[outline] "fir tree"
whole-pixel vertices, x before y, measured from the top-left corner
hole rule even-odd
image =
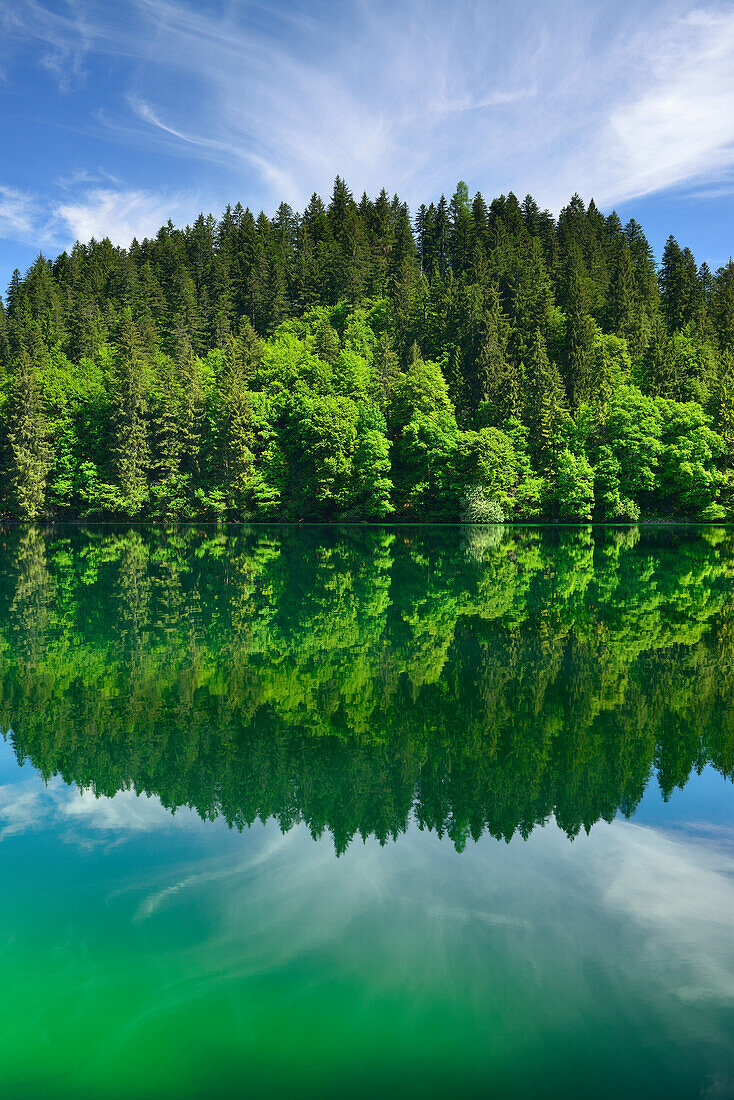
[[[557,368],[549,359],[545,342],[541,332],[537,330],[528,367],[529,398],[528,407],[528,416],[531,433],[531,444],[539,467],[544,473],[551,474],[555,473],[558,456],[562,448],[561,431],[568,418],[562,381]]]
[[[147,413],[148,383],[146,366],[142,352],[139,334],[128,309],[123,318],[118,336],[116,372],[112,396],[114,434],[112,448],[113,474],[117,488],[116,506],[130,516],[139,514],[148,496],[148,475],[150,458]]]
[[[34,367],[26,351],[21,350],[13,372],[7,417],[7,440],[9,451],[9,479],[12,505],[17,516],[24,520],[34,520],[42,513],[52,456],[48,433],[48,425],[44,399]]]

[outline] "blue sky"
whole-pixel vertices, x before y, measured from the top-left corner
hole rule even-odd
[[[0,288],[5,286],[15,265],[24,270],[40,250],[52,256],[79,239],[108,235],[119,245],[153,232],[168,218],[185,225],[201,210],[219,213],[230,200],[272,212],[281,198],[300,208],[314,189],[328,197],[334,174],[341,173],[357,194],[386,187],[415,205],[452,192],[459,178],[489,198],[511,189],[557,212],[573,192],[642,222],[658,255],[669,232],[716,268],[734,252],[734,3],[676,2],[492,0],[340,0],[187,3],[179,0],[16,0],[0,6]]]

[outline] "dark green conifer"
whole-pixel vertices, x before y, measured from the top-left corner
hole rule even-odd
[[[52,456],[45,402],[35,369],[27,352],[22,348],[13,369],[7,413],[7,433],[9,480],[13,510],[21,520],[34,520],[42,514],[46,492],[46,485],[51,466]]]

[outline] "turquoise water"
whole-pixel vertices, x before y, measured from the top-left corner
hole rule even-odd
[[[734,531],[719,529],[240,528],[226,532],[60,527],[0,532],[0,989],[0,1095],[11,1098],[280,1096],[717,1097],[734,1095]]]

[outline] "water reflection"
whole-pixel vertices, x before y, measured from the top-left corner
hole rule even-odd
[[[525,837],[552,815],[569,838],[618,813],[633,814],[653,773],[665,797],[708,763],[730,779],[734,771],[733,532],[722,529],[474,529],[254,528],[235,531],[59,528],[5,530],[0,539],[0,723],[20,762],[101,796],[129,790],[156,797],[166,808],[189,807],[205,819],[223,818],[237,828],[274,817],[283,833],[302,820],[315,839],[329,832],[339,853],[356,837],[397,838],[413,819],[421,829],[448,835],[458,850],[487,831],[497,838]]]

